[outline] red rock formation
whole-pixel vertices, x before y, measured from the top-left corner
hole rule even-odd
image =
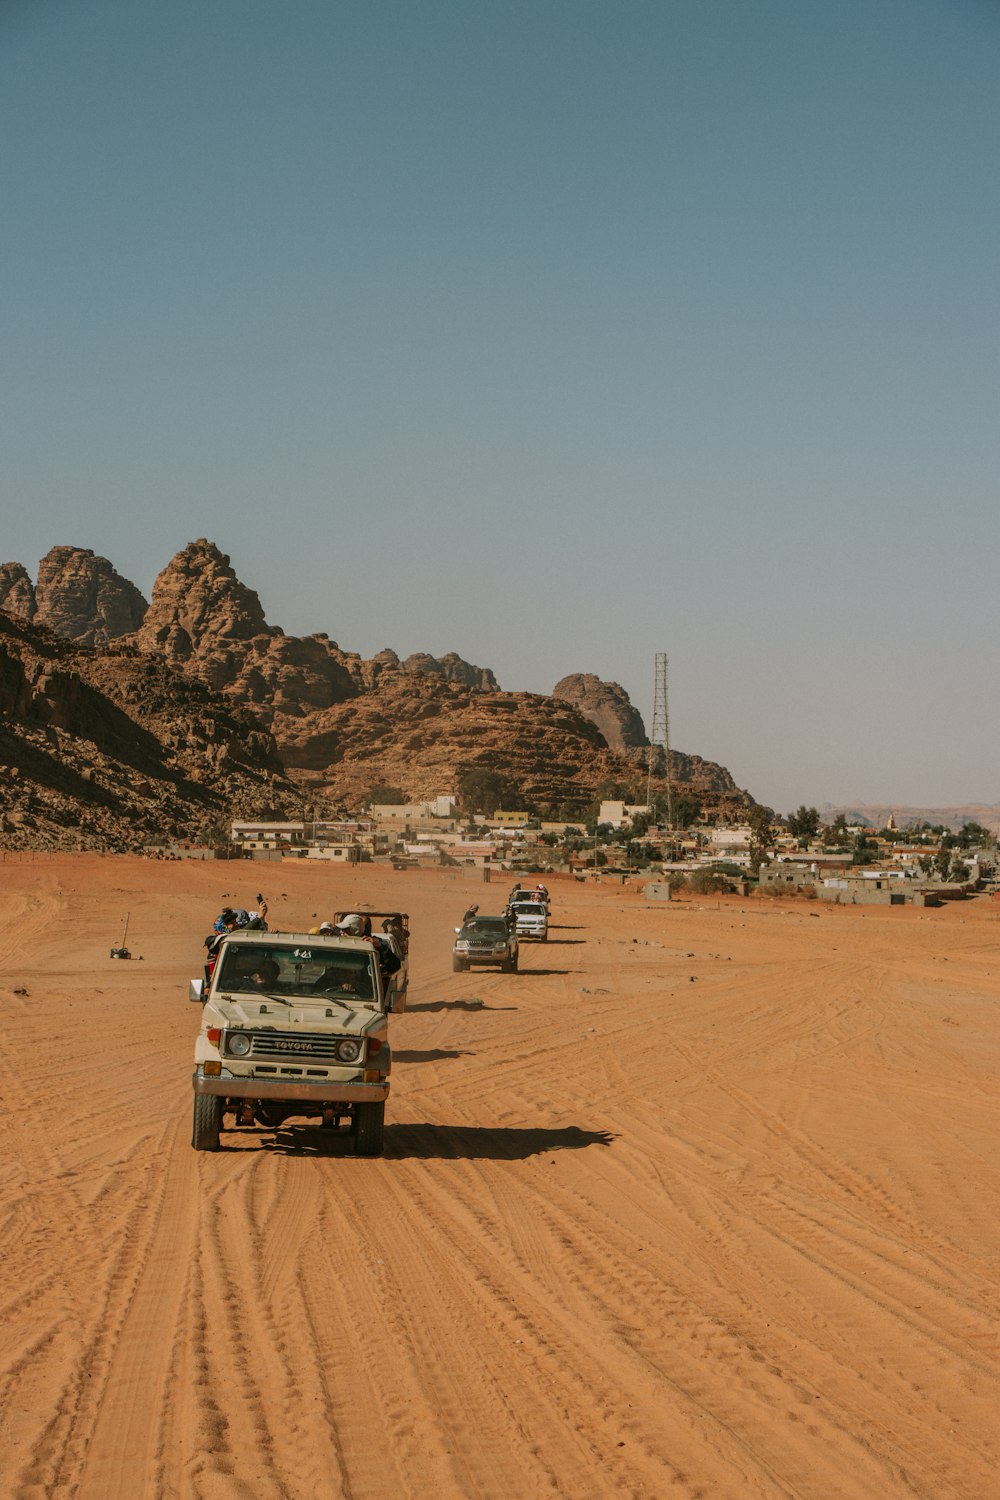
[[[572,704],[599,728],[610,749],[629,760],[633,781],[637,770],[647,767],[649,744],[641,716],[631,704],[628,694],[618,683],[600,681],[594,674],[573,674],[560,680],[553,689],[553,697]],[[695,795],[707,810],[719,800],[728,811],[735,804],[746,804],[751,800],[737,786],[726,768],[697,756],[672,749],[670,755],[672,781],[681,789]],[[656,790],[662,789],[662,780],[658,777],[654,779]],[[637,788],[641,795],[645,796],[645,788]]]
[[[22,564],[15,562],[0,564],[0,608],[16,618],[29,622],[33,621],[36,611],[35,589],[27,572]]]
[[[378,691],[334,707],[296,726],[285,723],[280,736],[282,757],[291,774],[317,792],[351,802],[359,799],[378,781],[402,787],[408,797],[421,798],[454,788],[463,771],[481,765],[505,777],[530,804],[550,807],[569,802],[581,807],[590,799],[592,786],[615,766],[598,731],[571,708],[540,695],[478,691],[431,676],[402,672],[381,677]]]
[[[741,808],[745,811],[753,801],[746,792],[738,788],[731,774],[725,767],[698,756],[671,749],[670,754],[672,782],[679,790],[688,791],[697,796],[706,812],[721,798],[721,809],[731,813]],[[646,766],[646,752],[632,751],[632,761]]]
[[[68,639],[87,645],[101,645],[132,632],[140,625],[146,610],[146,601],[134,585],[119,575],[109,561],[86,549],[71,547],[53,547],[41,561],[35,591],[36,608],[33,621],[50,628]]]
[[[234,816],[259,814],[263,806],[294,809],[301,799],[283,772],[272,737],[248,715],[159,659],[126,646],[87,650],[0,611],[0,848],[140,848],[221,828]]]
[[[206,658],[224,657],[229,646],[238,648],[231,654],[234,662],[242,658],[247,642],[271,635],[257,594],[238,580],[226,555],[205,539],[199,539],[176,554],[155,580],[150,606],[137,632],[137,643],[141,649],[162,652],[175,661],[200,663]]]
[[[211,685],[253,705],[266,721],[276,713],[299,716],[328,706],[361,691],[360,658],[347,656],[323,634],[294,638],[267,624],[258,595],[239,581],[227,557],[212,543],[202,538],[178,552],[156,580],[149,609],[135,639],[140,649],[158,652]]]
[[[499,691],[499,687],[492,670],[470,664],[452,651],[437,659],[426,653],[415,653],[406,658],[404,665],[409,671],[438,675],[451,682],[488,691]]]
[[[222,695],[233,714],[236,705],[252,710],[257,725],[248,736],[271,730],[284,766],[310,796],[356,804],[376,781],[401,786],[410,798],[454,789],[464,770],[484,766],[505,777],[518,800],[546,811],[565,805],[581,811],[601,782],[611,778],[635,781],[645,739],[642,722],[622,688],[582,673],[562,680],[553,696],[500,692],[493,673],[449,653],[439,659],[420,652],[403,661],[388,647],[369,660],[343,650],[324,633],[295,638],[268,624],[258,595],[238,580],[227,556],[204,538],[179,551],[157,578],[151,601],[136,632],[120,647],[110,681],[117,682],[124,659],[152,660],[202,692]],[[107,579],[110,566],[79,549],[55,548],[49,555],[45,585],[50,610],[63,634],[93,634],[96,607],[81,585],[73,592],[71,580]],[[723,768],[675,753],[672,760],[675,782],[690,775],[702,804],[728,811],[747,800]],[[236,736],[225,727],[219,742],[208,729],[224,721],[216,696],[200,741],[187,729],[178,743],[191,743],[208,767],[241,765]],[[53,668],[51,682],[35,704],[49,703],[46,722],[71,732],[88,710]],[[145,724],[142,702],[152,694],[152,680],[137,672],[125,696],[131,718]],[[10,564],[0,581],[25,612],[31,607],[30,579]],[[104,670],[95,654],[87,678],[96,682]],[[115,628],[107,606],[102,616],[105,630]],[[166,728],[164,743],[177,748],[173,732]]]
[[[628,694],[618,683],[601,681],[596,675],[576,673],[562,678],[553,689],[553,697],[571,704],[581,713],[597,725],[611,750],[622,753],[648,744],[642,717],[631,703]]]

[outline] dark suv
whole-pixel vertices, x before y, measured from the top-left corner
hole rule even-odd
[[[515,932],[509,928],[504,916],[478,915],[455,930],[457,935],[453,950],[453,971],[459,972],[469,969],[472,964],[498,964],[502,972],[515,972],[518,966],[518,940]]]

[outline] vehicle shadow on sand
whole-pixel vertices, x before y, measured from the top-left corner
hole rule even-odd
[[[610,1131],[586,1130],[573,1126],[560,1128],[526,1127],[457,1126],[414,1123],[387,1126],[385,1132],[385,1155],[397,1159],[403,1157],[472,1159],[519,1160],[556,1150],[579,1150],[591,1145],[610,1146],[616,1137]]]
[[[477,998],[448,1001],[441,1001],[407,1005],[406,1013],[417,1012],[435,1012],[452,1009],[470,1011],[512,1011],[518,1008],[513,1006],[495,1006],[487,1005]]]
[[[565,975],[582,972],[578,970],[548,968],[529,966],[523,966],[519,971],[521,975],[534,977],[538,976]]]
[[[479,1159],[518,1161],[555,1151],[578,1150],[594,1145],[608,1147],[615,1141],[614,1133],[569,1127],[554,1129],[539,1127],[487,1127],[438,1125],[426,1123],[386,1125],[384,1140],[384,1157],[393,1160],[410,1158],[466,1160]],[[348,1131],[324,1131],[306,1124],[279,1128],[271,1137],[259,1140],[260,1149],[287,1155],[321,1157],[352,1157],[356,1155],[354,1140]]]
[[[453,1059],[476,1055],[469,1049],[459,1050],[431,1049],[426,1050],[414,1049],[407,1050],[393,1049],[393,1061],[404,1062],[422,1062]]]

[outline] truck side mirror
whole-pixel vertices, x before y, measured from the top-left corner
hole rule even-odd
[[[204,993],[205,985],[203,980],[198,979],[194,979],[189,982],[189,1001],[200,1003],[204,1003]]]

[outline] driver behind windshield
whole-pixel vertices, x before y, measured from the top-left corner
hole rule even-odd
[[[271,990],[277,985],[281,969],[275,959],[258,949],[231,952],[227,955],[222,977],[222,988],[239,991],[261,992]]]
[[[279,978],[279,966],[273,959],[263,958],[249,977],[249,985],[258,990],[268,990],[273,989]]]
[[[319,993],[343,993],[370,1000],[373,996],[370,971],[367,962],[362,965],[345,965],[342,960],[338,963],[328,965],[312,986],[313,991]]]

